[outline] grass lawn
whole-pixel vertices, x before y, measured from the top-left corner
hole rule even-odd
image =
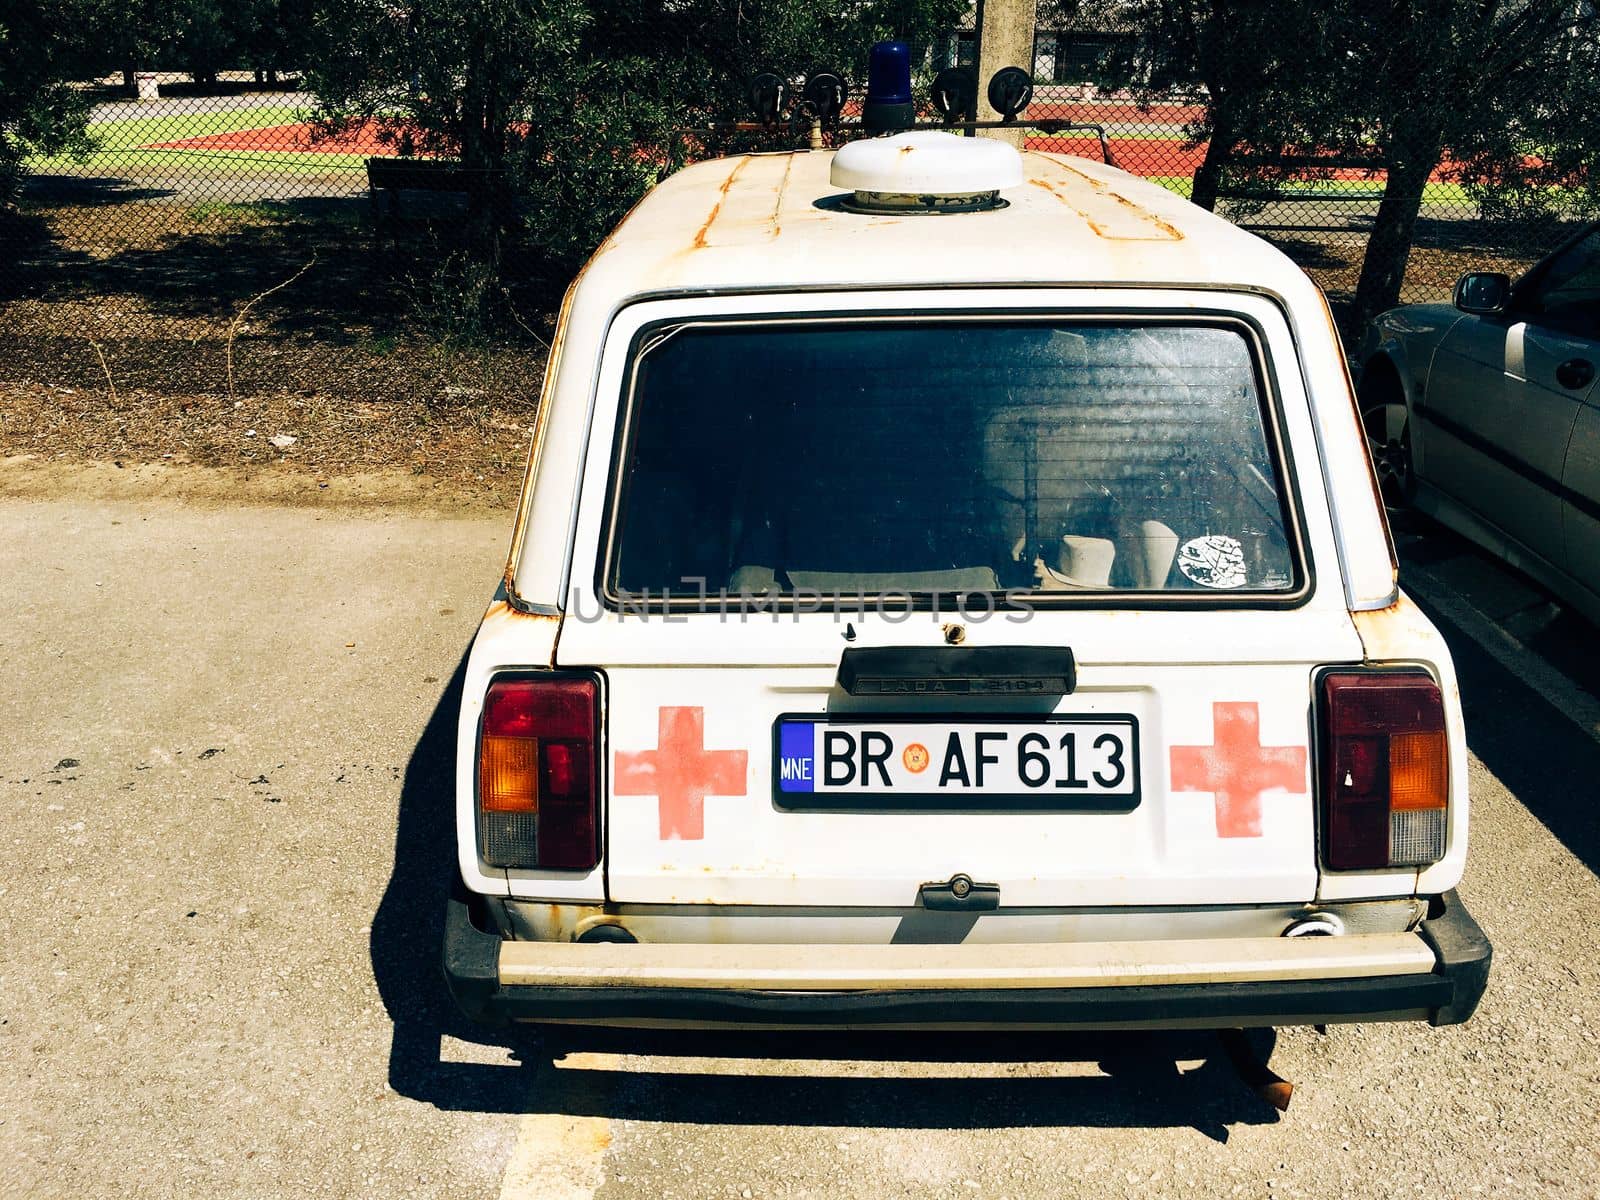
[[[193,112],[90,123],[87,130],[99,148],[81,161],[67,156],[40,156],[27,159],[27,168],[34,173],[90,176],[121,168],[183,167],[193,169],[222,169],[231,164],[248,163],[253,169],[289,173],[318,173],[340,170],[363,171],[365,155],[261,150],[142,148],[151,144],[266,127],[300,124],[310,117],[306,109],[270,106]]]
[[[1384,181],[1380,179],[1368,180],[1325,180],[1296,182],[1285,186],[1284,200],[1315,199],[1321,197],[1334,197],[1369,196],[1375,201],[1380,198],[1384,187]],[[1423,203],[1474,206],[1474,202],[1463,185],[1452,183],[1438,182],[1425,185]],[[1151,176],[1149,181],[1160,185],[1188,199],[1192,190],[1192,178],[1187,176]]]

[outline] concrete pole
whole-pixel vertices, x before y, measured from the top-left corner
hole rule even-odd
[[[1037,0],[978,0],[977,22],[978,26],[978,115],[980,120],[997,120],[1001,116],[988,105],[987,94],[988,84],[995,72],[1006,66],[1019,66],[1033,74]],[[982,130],[980,134],[1006,141],[1020,148],[1024,137],[1023,129],[1011,130]]]

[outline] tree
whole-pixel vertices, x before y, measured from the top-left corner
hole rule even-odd
[[[1353,317],[1359,325],[1398,301],[1426,187],[1438,172],[1466,184],[1487,216],[1547,214],[1560,205],[1600,204],[1600,183],[1593,166],[1600,157],[1600,17],[1592,0],[1328,0],[1320,4],[1277,4],[1267,0],[1135,0],[1124,12],[1140,31],[1138,72],[1147,96],[1165,95],[1193,80],[1202,83],[1208,103],[1188,134],[1208,147],[1193,180],[1193,201],[1211,209],[1225,178],[1271,184],[1307,168],[1269,162],[1274,158],[1375,162],[1385,182],[1357,283]]]
[[[1258,160],[1282,155],[1291,148],[1316,146],[1333,134],[1339,113],[1325,103],[1329,81],[1341,67],[1336,41],[1336,24],[1325,4],[1281,4],[1271,0],[1136,0],[1123,14],[1140,34],[1127,51],[1134,58],[1127,68],[1147,98],[1164,98],[1200,84],[1207,100],[1200,117],[1185,129],[1190,141],[1207,146],[1193,177],[1191,201],[1213,211],[1226,177],[1269,184],[1284,170]],[[1248,151],[1257,161],[1247,165],[1239,161]]]
[[[384,140],[408,152],[458,158],[469,181],[468,244],[482,259],[498,265],[501,235],[510,217],[514,159],[539,151],[552,127],[566,124],[585,100],[578,87],[585,81],[580,54],[581,36],[591,17],[582,0],[418,0],[408,8],[380,0],[323,0],[316,17],[315,53],[308,72],[309,84],[319,97],[324,135],[336,136],[355,125],[370,124]]]
[[[1363,323],[1398,301],[1426,185],[1443,163],[1450,174],[1474,187],[1492,214],[1498,199],[1537,194],[1547,208],[1552,184],[1593,196],[1600,185],[1593,174],[1600,147],[1600,73],[1600,16],[1592,5],[1566,0],[1342,0],[1360,83],[1349,88],[1342,103],[1360,118],[1360,136],[1378,151],[1386,169],[1386,181],[1357,286],[1354,316]]]
[[[121,73],[124,87],[131,93],[136,89],[136,71],[154,63],[159,50],[172,35],[168,0],[82,0],[85,22],[87,50],[84,74],[94,78],[115,70]]]
[[[249,65],[256,73],[258,83],[277,84],[280,71],[302,68],[311,45],[312,0],[236,0],[233,16],[241,65]]]
[[[71,0],[11,0],[0,20],[0,205],[13,204],[19,192],[27,156],[35,154],[87,154],[94,146],[85,129],[93,103],[87,93],[70,85],[81,66],[88,48],[78,39],[85,27],[83,6]]]
[[[397,149],[456,158],[475,185],[470,194],[466,238],[475,255],[496,264],[520,197],[529,240],[557,271],[582,260],[626,208],[684,153],[676,128],[745,115],[744,80],[767,65],[798,75],[821,62],[863,77],[867,52],[874,38],[900,32],[926,39],[963,9],[964,0],[779,0],[756,6],[737,0],[415,0],[407,6],[384,0],[318,0],[308,86],[320,97],[322,133],[330,137],[365,121]]]
[[[863,83],[871,44],[895,36],[912,44],[914,62],[956,23],[969,6],[968,0],[779,0],[757,5],[741,0],[594,0],[595,19],[585,40],[590,54],[598,58],[618,56],[646,59],[659,83],[656,93],[679,106],[684,117],[696,122],[746,116],[745,83],[756,72],[767,68],[797,78],[820,66],[839,72],[857,84]]]
[[[222,0],[177,0],[171,10],[177,56],[182,65],[201,88],[216,89],[220,71],[233,65],[239,56],[239,40],[238,13],[233,5],[224,6]],[[247,22],[253,5],[238,6],[245,10]]]

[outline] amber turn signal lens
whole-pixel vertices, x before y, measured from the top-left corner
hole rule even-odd
[[[1448,800],[1448,764],[1444,731],[1395,733],[1389,738],[1390,811],[1406,811],[1446,808]]]
[[[484,735],[480,749],[479,772],[479,805],[484,812],[538,812],[538,738],[497,735]]]

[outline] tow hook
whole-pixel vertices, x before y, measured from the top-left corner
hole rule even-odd
[[[1262,1100],[1280,1112],[1287,1111],[1292,1097],[1293,1084],[1283,1079],[1270,1069],[1264,1059],[1253,1050],[1243,1029],[1217,1029],[1217,1037],[1226,1056],[1241,1080]]]

